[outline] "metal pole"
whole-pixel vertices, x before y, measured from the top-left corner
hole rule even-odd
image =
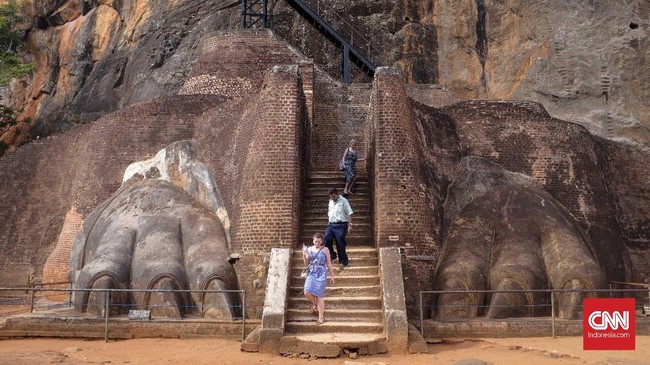
[[[31,292],[31,298],[30,309],[30,313],[33,313],[34,304],[35,296],[35,290],[32,289]]]
[[[108,327],[109,307],[109,292],[108,289],[105,293],[105,337],[104,335],[105,342],[108,342]]]
[[[267,1],[269,0],[263,0],[263,5],[262,3],[263,8],[262,23],[262,29],[265,29],[267,26]]]
[[[246,19],[245,21],[246,13],[246,0],[242,0],[242,10],[241,23],[242,29],[245,29],[246,27]]]
[[[343,82],[348,84],[349,80],[349,66],[348,68],[349,62],[349,48],[347,45],[343,45]]]
[[[424,320],[423,311],[423,305],[422,292],[420,292],[419,295],[419,307],[420,323],[420,327],[421,335],[424,336],[424,329],[423,324]]]
[[[552,314],[551,312],[552,320],[552,336],[555,340],[556,336],[555,317],[555,307],[554,294],[552,289],[551,291],[551,308]]]
[[[72,287],[73,285],[71,281],[69,284],[69,290],[70,288],[69,292],[68,307],[71,307],[72,305]]]
[[[246,322],[245,321],[246,315],[245,311],[246,305],[246,293],[244,290],[242,293],[242,344],[245,340],[245,336],[246,338],[245,331],[246,333],[245,326]]]

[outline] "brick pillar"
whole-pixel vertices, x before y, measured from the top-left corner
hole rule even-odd
[[[305,120],[304,98],[300,86],[298,67],[294,66],[276,66],[265,73],[264,84],[257,99],[250,121],[253,125],[251,139],[244,162],[241,186],[238,195],[240,210],[234,231],[233,250],[242,253],[242,258],[236,265],[240,279],[240,287],[247,291],[247,312],[252,318],[261,316],[264,297],[264,283],[266,283],[266,269],[272,248],[293,248],[299,240],[300,197],[302,176],[305,165],[302,152],[304,143],[303,132]]]
[[[376,192],[374,198],[375,236],[379,247],[392,246],[433,245],[437,240],[435,229],[434,208],[430,206],[427,197],[427,185],[424,178],[419,138],[411,113],[409,101],[404,89],[399,72],[396,68],[380,67],[376,72],[373,84],[372,110],[375,135],[374,152],[374,180]]]

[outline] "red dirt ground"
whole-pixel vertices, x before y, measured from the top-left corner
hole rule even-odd
[[[0,364],[23,365],[60,363],[65,364],[187,364],[198,365],[233,364],[237,365],[256,364],[284,364],[295,365],[314,364],[313,360],[239,351],[239,342],[221,339],[138,339],[106,342],[102,340],[50,339],[34,339],[0,340]],[[544,338],[519,338],[445,341],[439,344],[429,344],[429,354],[361,356],[355,360],[341,357],[334,359],[317,359],[318,364],[363,364],[417,365],[422,364],[451,364],[464,359],[480,359],[497,365],[522,364],[530,365],[599,364],[635,365],[650,364],[650,336],[636,336],[636,351],[582,351],[582,337]]]

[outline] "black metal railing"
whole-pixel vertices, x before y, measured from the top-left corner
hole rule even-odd
[[[342,64],[343,70],[343,82],[349,82],[350,77],[349,70],[349,65],[351,61],[358,65],[368,75],[373,76],[376,68],[375,64],[371,60],[372,53],[378,56],[381,54],[369,39],[356,30],[348,21],[335,12],[328,12],[330,19],[335,18],[333,23],[339,25],[334,27],[321,15],[326,13],[321,11],[320,0],[316,0],[316,10],[302,0],[285,0],[289,5],[309,22],[329,40],[342,49],[343,60]],[[242,15],[241,20],[242,28],[251,28],[255,27],[268,28],[273,28],[273,9],[275,5],[275,0],[242,0]]]
[[[532,307],[539,308],[546,308],[550,313],[551,329],[552,337],[556,338],[556,295],[567,293],[579,293],[586,297],[617,298],[637,298],[639,293],[645,294],[647,290],[643,289],[612,289],[542,289],[520,290],[455,290],[419,291],[419,309],[420,331],[424,336],[424,327],[425,313],[431,313],[446,308],[452,308],[456,309],[461,308],[478,309],[478,313],[484,312],[489,308],[494,306],[488,303],[484,304],[478,304],[474,303],[468,304],[440,305],[435,305],[435,297],[425,309],[424,300],[424,296],[428,295],[432,297],[444,294],[484,294],[489,295],[502,293],[541,294],[548,294],[549,298],[549,303],[533,303],[525,305],[518,304],[497,306],[503,308],[523,308],[528,309]],[[637,300],[635,309],[639,310],[644,310],[644,303]],[[573,305],[567,305],[563,303],[563,307],[571,306],[576,307],[582,307],[582,303]]]
[[[245,290],[180,290],[158,289],[73,289],[71,285],[67,288],[45,288],[41,286],[68,284],[70,283],[51,283],[47,284],[38,284],[27,287],[0,287],[0,308],[4,308],[0,312],[0,316],[6,316],[21,313],[32,313],[37,312],[41,313],[56,309],[67,308],[72,308],[72,293],[94,293],[104,298],[102,304],[86,304],[86,310],[94,305],[97,312],[102,313],[101,318],[105,318],[105,328],[104,339],[108,341],[110,308],[136,309],[133,304],[123,304],[111,301],[112,296],[118,294],[131,295],[135,293],[171,293],[206,294],[210,293],[223,294],[239,294],[241,302],[226,308],[211,306],[220,310],[224,313],[239,313],[237,317],[233,318],[227,317],[209,317],[216,322],[229,322],[241,325],[242,342],[245,338],[246,312],[245,314],[246,296]],[[144,309],[152,311],[173,307],[179,309],[177,304],[150,304]],[[201,304],[189,304],[180,309],[191,311],[195,310],[202,314],[206,308]],[[158,318],[153,317],[153,323]]]

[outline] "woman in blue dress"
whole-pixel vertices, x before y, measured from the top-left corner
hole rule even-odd
[[[346,149],[342,158],[345,167],[344,171],[346,184],[343,193],[345,195],[349,194],[353,194],[352,190],[355,182],[357,174],[356,169],[356,161],[365,161],[365,158],[358,158],[358,154],[356,148],[356,140],[351,138],[349,145]]]
[[[323,249],[323,237],[322,233],[316,233],[313,237],[313,246],[309,247],[303,247],[303,260],[305,265],[308,265],[309,271],[306,278],[304,286],[304,293],[311,304],[311,309],[312,313],[318,313],[318,320],[317,324],[322,324],[324,321],[324,313],[325,307],[324,298],[328,277],[328,271],[330,275],[329,278],[330,283],[334,285],[334,277],[333,268],[330,257],[330,253],[328,249]]]

